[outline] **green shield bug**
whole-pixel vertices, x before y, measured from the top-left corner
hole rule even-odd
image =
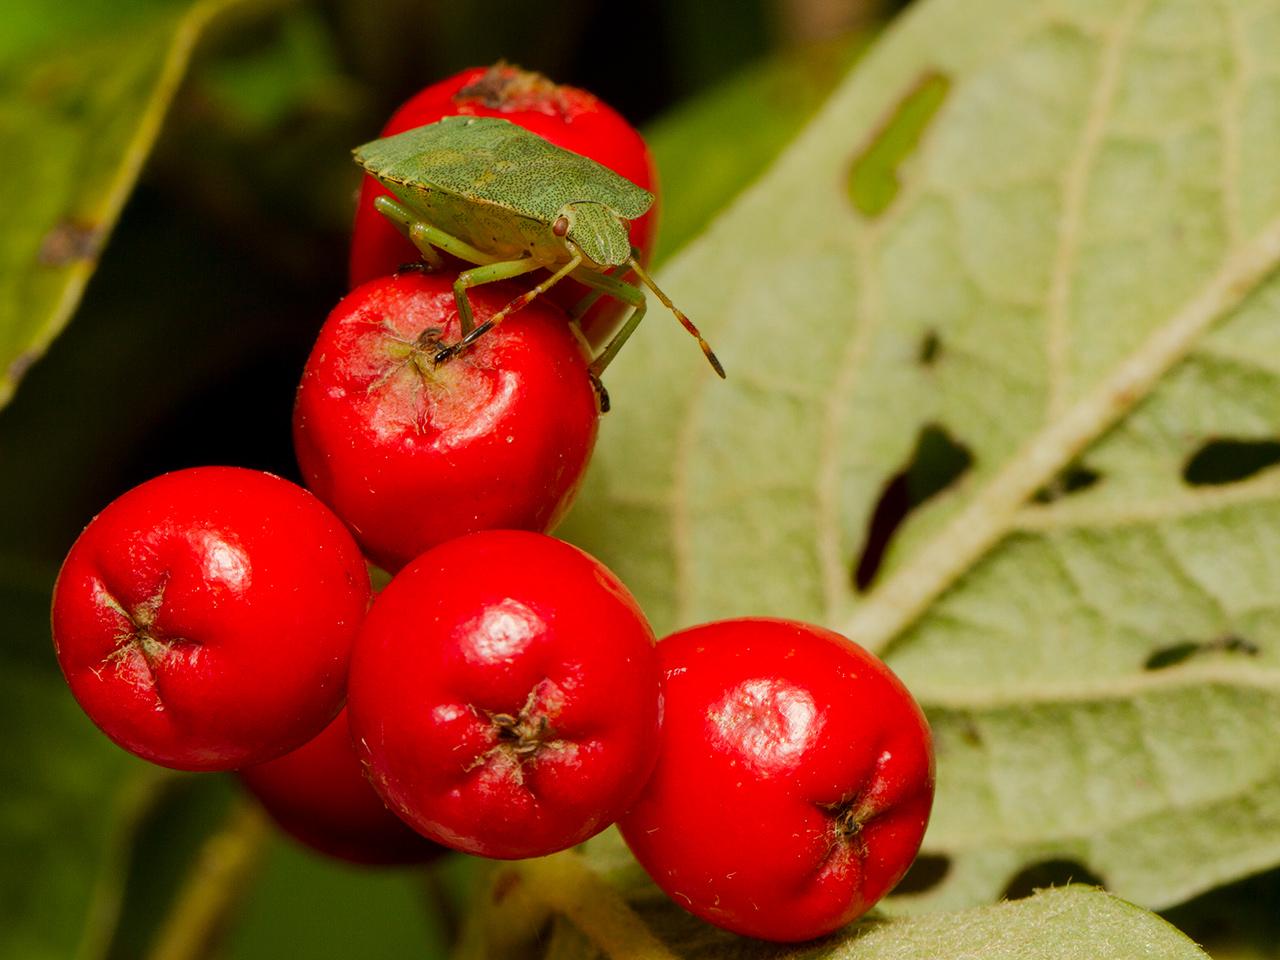
[[[404,231],[433,270],[443,267],[440,250],[477,266],[461,272],[453,285],[464,336],[437,354],[438,363],[460,352],[514,311],[569,275],[594,291],[575,312],[579,313],[600,296],[611,296],[635,308],[620,330],[592,362],[592,373],[598,377],[646,313],[644,291],[619,277],[633,272],[697,340],[717,374],[724,377],[723,367],[695,326],[654,283],[640,263],[628,237],[628,222],[643,215],[653,203],[653,195],[593,160],[564,149],[502,118],[455,116],[366,144],[354,150],[355,160],[396,197],[378,197],[375,208]],[[551,275],[476,327],[466,291],[469,287],[519,276],[542,268]]]

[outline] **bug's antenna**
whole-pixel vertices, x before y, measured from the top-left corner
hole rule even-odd
[[[724,379],[726,375],[723,367],[713,351],[696,326],[682,311],[677,308],[667,296],[654,282],[637,260],[635,248],[627,261],[628,266],[636,275],[671,312],[690,334],[695,337],[708,361],[720,378]]]

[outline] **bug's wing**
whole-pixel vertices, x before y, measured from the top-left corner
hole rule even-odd
[[[652,194],[593,160],[561,148],[513,123],[499,118],[452,117],[361,146],[354,151],[357,162],[387,186],[431,186],[470,200],[500,206],[544,223],[550,223],[565,204],[577,201],[604,203],[629,221],[642,215],[652,206]]]
[[[584,202],[608,206],[615,215],[629,221],[637,219],[649,210],[655,200],[653,194],[590,158],[555,147],[559,155],[555,166],[558,179],[557,190],[561,203]]]
[[[468,138],[459,135],[464,128],[441,121],[412,129],[403,133],[375,140],[357,147],[353,152],[356,162],[386,186],[420,186],[448,189],[448,182],[462,182],[468,174],[472,180],[484,173],[489,163],[489,156],[466,143]]]

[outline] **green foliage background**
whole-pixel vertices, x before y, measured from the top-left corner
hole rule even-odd
[[[1275,671],[1277,370],[1280,170],[1280,4],[1266,0],[1095,2],[1091,0],[918,0],[881,35],[895,5],[847,3],[843,35],[803,44],[813,4],[657,3],[620,31],[603,4],[299,3],[265,0],[14,0],[0,29],[0,407],[0,722],[0,957],[442,957],[461,928],[463,955],[1192,957],[1203,955],[1151,907],[1220,959],[1280,957],[1280,690]],[[645,123],[663,180],[662,280],[711,335],[732,376],[711,386],[681,335],[656,314],[609,374],[615,401],[583,499],[561,533],[600,554],[635,589],[660,630],[717,616],[767,612],[828,622],[881,651],[923,700],[939,739],[940,800],[919,870],[875,918],[830,941],[783,953],[710,931],[658,897],[611,833],[587,845],[584,874],[607,886],[584,898],[562,863],[527,867],[553,895],[491,903],[503,875],[460,857],[430,871],[381,874],[334,865],[263,831],[229,780],[158,772],[114,749],[79,712],[59,678],[48,641],[47,600],[61,555],[92,513],[127,486],[172,467],[225,461],[295,475],[287,430],[292,392],[312,335],[341,292],[355,172],[346,155],[412,90],[456,69],[502,56],[592,89]],[[239,855],[244,875],[193,944],[182,942],[191,890]],[[1103,883],[1127,901],[1078,886],[992,907],[998,899],[1073,880]],[[890,538],[875,525],[908,514]]]

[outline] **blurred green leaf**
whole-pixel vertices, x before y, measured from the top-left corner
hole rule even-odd
[[[0,956],[36,960],[99,956],[118,912],[118,877],[127,867],[130,839],[158,779],[147,765],[127,755],[97,731],[76,705],[54,663],[47,625],[50,580],[39,572],[19,569],[9,560],[0,571],[0,609],[5,615],[5,631],[35,631],[30,643],[0,645],[0,722],[6,732],[4,749],[0,751],[0,882]]]
[[[761,174],[808,121],[873,40],[876,33],[870,31],[836,42],[793,49],[755,66],[676,107],[645,131],[659,172],[662,201],[655,262],[660,262],[687,244]]]
[[[217,778],[181,778],[178,782],[113,746],[79,711],[56,668],[49,634],[48,609],[56,565],[80,528],[112,497],[132,483],[162,470],[204,462],[241,463],[289,471],[289,417],[293,391],[308,344],[337,289],[298,290],[282,285],[270,271],[224,245],[149,188],[134,198],[71,334],[59,340],[0,418],[0,498],[5,504],[0,533],[0,672],[9,735],[4,752],[0,824],[0,957],[132,957],[153,937],[174,891],[184,882],[192,851],[208,833],[225,798]]]
[[[722,80],[739,64],[760,58],[767,49],[772,27],[771,16],[776,14],[768,0],[702,0],[694,4],[681,0],[667,0],[662,10],[679,86],[684,89],[696,89]]]
[[[342,274],[360,174],[349,152],[376,124],[364,87],[340,64],[334,38],[315,5],[297,6],[219,40],[215,54],[197,63],[171,112],[152,164],[150,180],[200,219],[203,228],[233,242],[289,284],[329,288]]]
[[[225,126],[241,134],[275,131],[304,108],[331,109],[333,100],[349,101],[354,96],[341,76],[331,38],[318,12],[312,6],[287,10],[271,24],[271,42],[256,45],[243,52],[228,49],[194,73],[213,109],[226,118]]]
[[[20,379],[67,323],[157,135],[162,118],[185,71],[197,40],[212,20],[225,11],[257,0],[201,0],[195,3],[130,1],[111,5],[102,2],[50,4],[32,0],[6,5],[6,38],[0,48],[0,138],[6,148],[0,156],[0,203],[6,212],[6,227],[0,245],[0,407],[10,399]]]
[[[800,944],[769,943],[720,930],[686,912],[650,883],[636,883],[608,866],[610,842],[606,842],[603,872],[595,872],[596,853],[557,855],[496,870],[475,903],[476,914],[458,960],[537,956],[557,960],[597,960],[602,957],[678,957],[687,960],[971,960],[1203,960],[1207,957],[1189,938],[1161,918],[1091,886],[1076,885],[1038,890],[1019,900],[964,911],[895,918],[873,913],[826,937]]]
[[[1205,960],[1206,955],[1182,933],[1155,915],[1097,889],[1079,886],[1043,890],[1025,899],[959,912],[889,920],[873,920],[859,924],[823,943],[790,948],[756,947],[754,955],[773,959],[820,960],[827,958],[845,960],[963,960],[980,957],[984,960],[1191,960]],[[742,941],[695,931],[686,923],[684,928],[698,946],[681,953],[688,958],[747,957]]]
[[[1266,457],[1203,476],[1187,468],[1222,437],[1265,446],[1280,434],[1280,94],[1265,51],[1280,47],[1280,1],[1212,5],[1176,0],[1082,3],[1071,0],[922,0],[891,29],[767,173],[664,270],[663,287],[701,325],[729,373],[721,384],[670,323],[646,321],[606,378],[613,400],[582,497],[561,531],[608,562],[638,595],[658,631],[724,617],[775,614],[827,624],[885,655],[927,709],[938,746],[938,796],[924,849],[934,882],[893,900],[888,910],[944,910],[991,901],[1043,874],[1094,875],[1120,895],[1160,908],[1280,862],[1280,575],[1280,474]],[[890,493],[928,451],[948,476],[878,529]],[[860,211],[857,176],[872,155],[881,196]],[[922,88],[944,94],[921,114],[900,107]],[[861,563],[874,544],[884,563]]]
[[[10,0],[5,7],[5,29],[0,32],[0,64],[11,65],[53,51],[68,51],[96,36],[121,33],[167,16],[192,5],[190,0],[76,0],[53,4],[32,0]]]
[[[143,816],[136,822],[126,870],[110,879],[120,906],[106,947],[100,955],[106,960],[124,960],[151,955],[159,931],[178,898],[201,851],[202,844],[222,826],[235,795],[235,787],[227,776],[207,774],[177,775],[167,776],[153,792]]]
[[[383,870],[350,866],[314,854],[279,835],[270,844],[264,869],[230,934],[225,955],[232,960],[258,960],[265,957],[299,956],[314,960],[351,960],[354,956],[371,960],[401,960],[407,956],[429,960],[446,956],[447,948],[437,902],[433,900],[420,870]]]
[[[239,463],[287,474],[293,469],[289,425],[293,394],[312,337],[341,290],[340,275],[327,287],[296,288],[281,283],[274,271],[226,243],[180,207],[148,187],[135,196],[119,234],[106,253],[72,333],[59,339],[0,418],[0,500],[6,507],[0,530],[0,553],[54,570],[82,527],[106,503],[133,484],[163,470],[206,463]],[[10,632],[0,644],[28,643],[32,639]],[[47,643],[47,622],[37,640]]]

